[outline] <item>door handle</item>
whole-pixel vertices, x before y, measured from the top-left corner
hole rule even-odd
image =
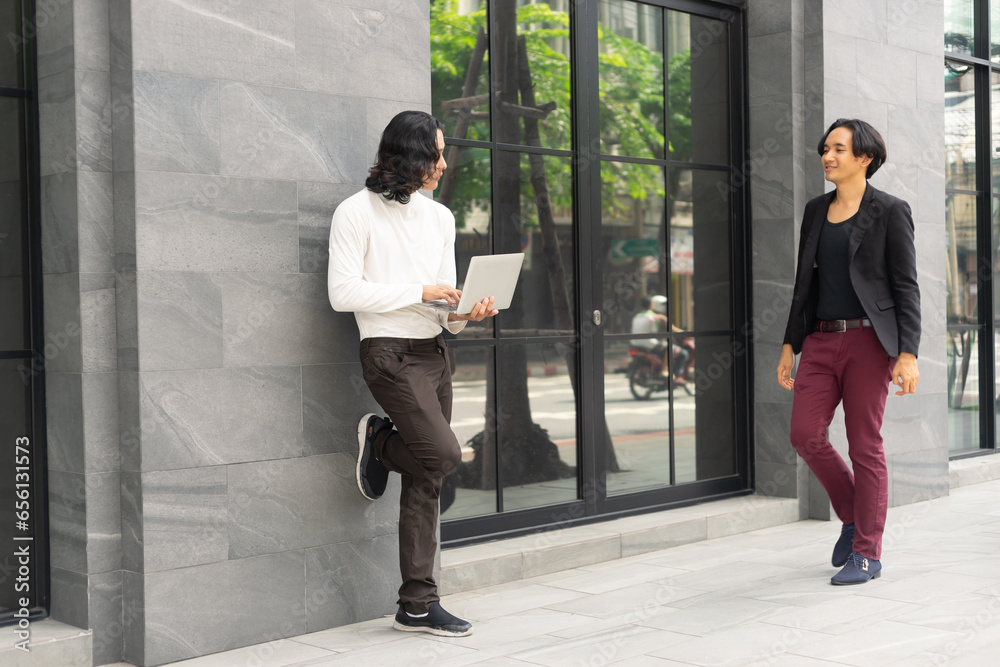
[[[601,312],[599,309],[593,311],[593,322],[595,326],[601,326],[602,316]]]

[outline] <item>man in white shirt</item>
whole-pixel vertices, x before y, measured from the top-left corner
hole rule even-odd
[[[401,475],[399,550],[402,581],[394,629],[446,636],[471,635],[472,625],[441,608],[432,569],[438,547],[439,497],[443,478],[458,467],[461,459],[460,445],[450,426],[453,386],[441,327],[457,334],[467,323],[495,315],[492,296],[482,299],[468,314],[460,315],[426,305],[428,301],[444,301],[457,306],[461,292],[455,288],[455,220],[449,209],[416,191],[434,191],[445,168],[443,124],[425,112],[405,111],[393,118],[383,132],[376,161],[366,180],[366,189],[346,199],[335,211],[331,227],[328,284],[329,299],[335,311],[354,311],[361,339],[360,353],[366,384],[390,420],[369,413],[362,418],[358,428],[359,452],[356,473],[359,488],[366,499],[377,500],[384,492],[390,470]]]

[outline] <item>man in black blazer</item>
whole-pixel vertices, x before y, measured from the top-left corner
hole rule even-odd
[[[803,216],[793,297],[777,372],[779,384],[794,392],[790,441],[826,489],[843,527],[832,556],[833,566],[844,568],[830,580],[836,585],[862,584],[881,575],[881,543],[886,517],[889,482],[880,432],[889,382],[900,386],[897,396],[915,392],[918,380],[917,354],[920,340],[920,312],[912,215],[906,202],[873,188],[867,181],[885,161],[886,149],[882,137],[870,124],[857,119],[839,119],[827,130],[818,147],[826,179],[836,185],[836,190],[808,201]],[[837,406],[843,400],[852,471],[825,436]],[[798,353],[802,353],[795,380],[790,377]]]

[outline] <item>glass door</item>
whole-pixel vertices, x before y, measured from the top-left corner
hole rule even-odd
[[[724,13],[709,17],[627,0],[600,0],[598,7],[598,43],[600,183],[599,236],[595,246],[601,266],[602,347],[605,487],[611,508],[630,504],[615,498],[726,478],[739,485],[741,468],[737,434],[739,369],[745,366],[745,345],[735,330],[737,300],[734,279],[740,269],[734,238],[741,227],[737,214],[743,209],[733,180],[734,136],[741,116],[734,104],[734,17]],[[678,494],[660,493],[663,501]]]
[[[740,14],[693,2],[646,4],[617,0],[581,3],[570,0],[444,0],[431,4],[433,113],[445,124],[447,169],[434,198],[455,213],[459,281],[473,255],[524,251],[525,260],[513,305],[492,320],[468,326],[448,343],[454,362],[453,427],[463,447],[463,464],[445,482],[441,500],[443,540],[450,544],[666,503],[747,488],[746,457],[737,453],[738,385],[746,359],[737,349],[736,277],[741,275],[742,187],[733,180],[733,146],[742,145]],[[644,342],[685,378],[681,385],[645,368],[646,381],[632,369]],[[640,338],[634,332],[648,298],[662,314]],[[671,4],[710,12],[704,17],[670,8]]]

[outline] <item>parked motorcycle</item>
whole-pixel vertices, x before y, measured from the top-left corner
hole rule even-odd
[[[636,400],[648,400],[654,393],[669,390],[672,378],[674,389],[682,388],[689,395],[694,395],[694,342],[686,339],[683,343],[673,345],[671,352],[672,365],[677,366],[679,355],[688,352],[682,369],[671,378],[663,374],[663,352],[661,347],[651,350],[630,346],[629,351],[631,360],[626,370],[630,391]]]

